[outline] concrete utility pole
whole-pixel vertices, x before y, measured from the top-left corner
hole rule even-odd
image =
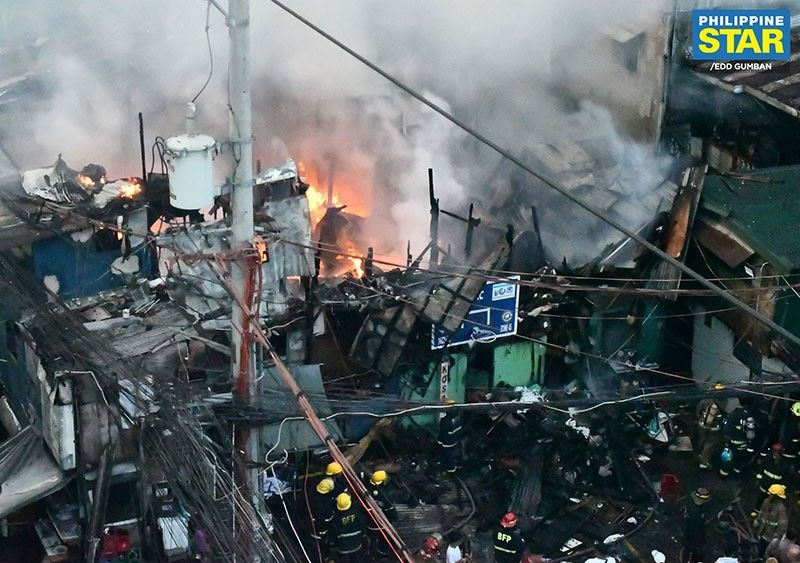
[[[250,11],[249,0],[229,0],[226,22],[229,29],[230,46],[229,59],[229,128],[233,165],[231,188],[232,244],[237,248],[248,248],[254,235],[253,200],[252,113],[250,86]],[[257,395],[257,379],[250,364],[250,318],[240,305],[234,302],[232,310],[232,368],[235,390],[241,399],[251,399]],[[247,261],[241,258],[232,262],[231,273],[232,282],[241,295],[248,296],[254,291],[248,280],[249,275]],[[259,462],[259,434],[257,428],[251,428],[247,435],[237,440],[237,446],[243,448],[246,462]],[[258,468],[254,468],[247,471],[254,505],[258,510],[262,507],[263,499]]]

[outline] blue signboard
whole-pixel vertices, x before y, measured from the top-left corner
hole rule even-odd
[[[431,328],[431,350],[465,344],[471,342],[490,342],[498,338],[514,335],[517,331],[517,313],[519,301],[519,288],[516,284],[505,281],[487,282],[481,292],[472,304],[470,310],[463,323],[454,333],[450,334],[436,327]],[[508,279],[519,279],[518,275]]]
[[[706,9],[694,9],[692,13],[692,59],[697,60],[728,61],[762,61],[791,60],[790,38],[791,15],[788,10],[744,9],[728,10]]]

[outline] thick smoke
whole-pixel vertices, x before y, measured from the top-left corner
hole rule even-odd
[[[411,0],[405,2],[297,0],[290,5],[337,37],[425,93],[517,155],[531,155],[531,147],[588,140],[611,147],[620,160],[608,166],[619,174],[637,175],[643,196],[657,185],[664,163],[652,156],[636,107],[654,86],[620,65],[612,43],[597,38],[623,28],[635,33],[663,28],[662,3],[521,0],[498,3],[447,0],[435,3]],[[325,177],[332,172],[338,198],[358,214],[370,213],[366,232],[378,254],[403,255],[407,239],[418,252],[428,241],[427,167],[435,168],[437,194],[444,208],[464,215],[470,202],[476,202],[486,224],[505,225],[509,208],[495,205],[496,215],[486,215],[494,200],[511,189],[492,176],[499,158],[295,21],[266,0],[253,0],[251,9],[255,155],[267,167],[293,156]],[[32,0],[9,11],[0,48],[26,47],[23,68],[2,68],[0,81],[27,71],[45,86],[27,99],[1,106],[0,139],[23,168],[47,164],[59,153],[75,165],[100,161],[113,177],[140,173],[135,114],[144,111],[148,137],[181,133],[184,107],[207,78],[209,63],[205,32],[207,4],[201,0]],[[564,240],[558,222],[575,216],[571,203],[539,195],[536,203],[519,196],[518,208],[544,204],[542,222],[551,259],[586,260],[618,235],[606,229],[582,229],[573,240]],[[211,82],[198,101],[202,130],[222,140],[226,135],[227,32],[222,18],[212,7],[209,20],[214,69]],[[461,246],[459,225],[443,225],[443,233],[453,233],[452,247]],[[643,209],[627,225],[636,228],[653,210]]]

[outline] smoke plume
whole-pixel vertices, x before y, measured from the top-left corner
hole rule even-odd
[[[626,38],[664,33],[665,3],[516,0],[496,4],[476,1],[332,2],[324,0],[294,0],[291,7],[518,155],[536,156],[538,147],[590,142],[607,148],[609,175],[636,177],[637,196],[649,195],[663,177],[665,162],[652,153],[652,134],[643,124],[655,110],[641,105],[659,96],[646,63],[659,41],[646,41],[632,63]],[[292,156],[334,186],[338,200],[355,213],[368,216],[364,230],[378,255],[403,256],[407,240],[417,252],[428,242],[427,168],[434,167],[437,193],[443,208],[461,214],[475,201],[486,225],[513,223],[532,205],[538,205],[548,251],[552,259],[586,260],[618,236],[584,213],[576,215],[586,225],[565,238],[562,222],[576,217],[571,203],[533,187],[510,186],[498,156],[407,96],[267,1],[253,0],[251,12],[254,155],[266,168]],[[39,86],[7,104],[0,95],[0,141],[24,168],[50,163],[59,152],[76,167],[88,162],[104,163],[112,178],[140,173],[136,113],[144,112],[148,139],[182,133],[184,104],[196,95],[210,71],[206,39],[207,3],[201,0],[32,0],[7,9],[0,50],[19,50],[18,65],[0,65],[0,81],[28,73]],[[227,31],[222,17],[211,7],[208,18],[213,67],[211,81],[198,100],[200,129],[222,140],[227,136]],[[443,221],[443,244],[460,249],[463,226]],[[636,229],[654,210],[642,205],[625,223]],[[596,174],[596,190],[606,190],[610,184],[601,182]],[[500,196],[512,203],[497,206]]]

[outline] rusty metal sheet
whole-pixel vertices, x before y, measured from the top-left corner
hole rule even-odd
[[[742,240],[718,222],[703,217],[698,220],[694,230],[695,239],[704,247],[730,267],[735,269],[756,252]]]
[[[490,272],[496,270],[498,266],[506,260],[510,253],[510,247],[504,238],[476,267],[472,268],[462,275],[456,275],[445,282],[435,287],[426,298],[420,309],[420,317],[440,327],[445,331],[452,332],[459,328],[468,313],[472,303],[477,297],[484,286],[485,282],[484,272]]]

